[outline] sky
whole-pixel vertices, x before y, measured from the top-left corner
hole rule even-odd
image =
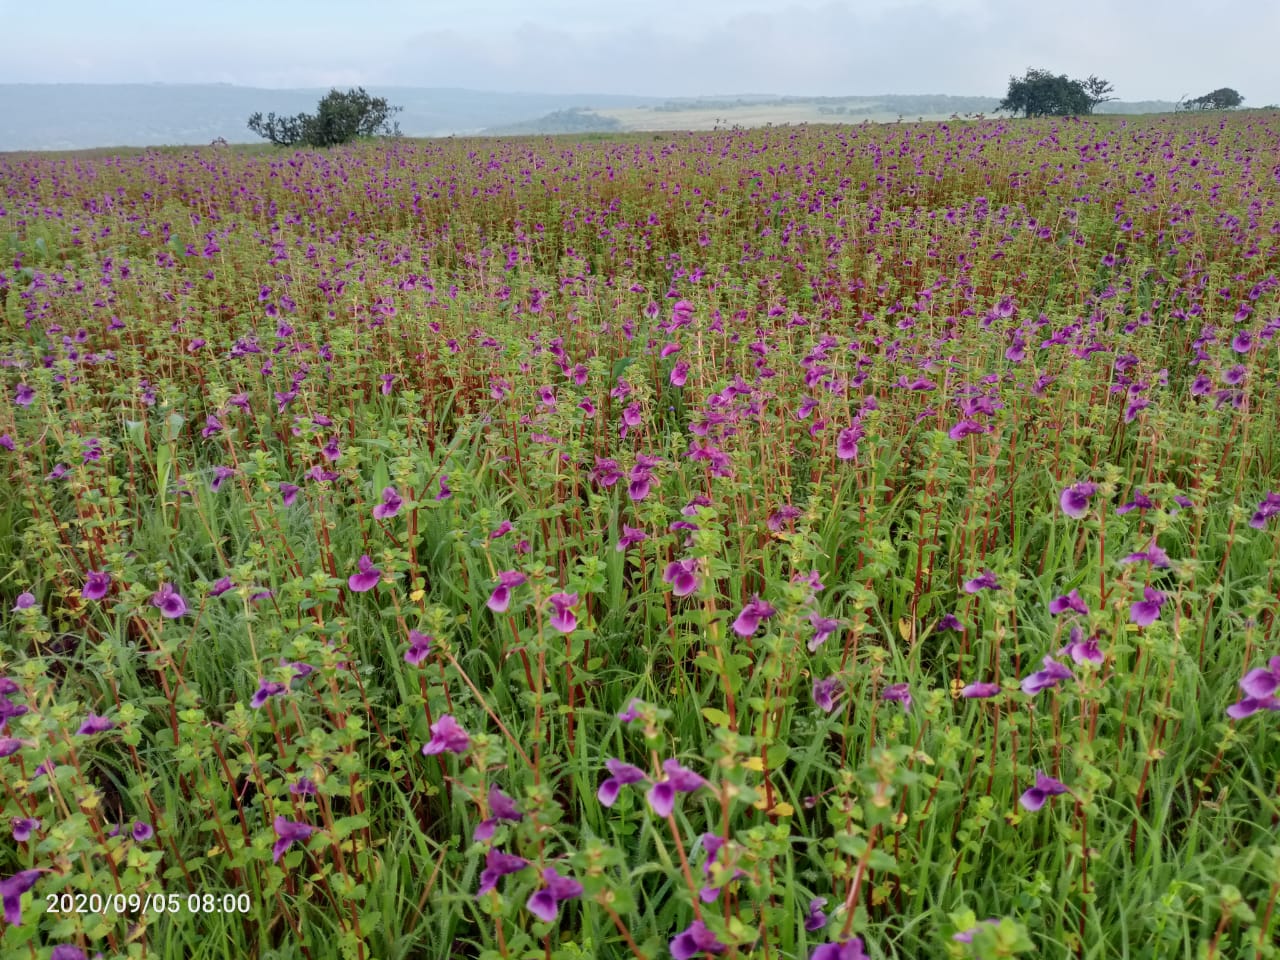
[[[637,94],[642,96],[918,94],[1004,95],[1010,78],[1033,66],[1080,78],[1095,74],[1109,80],[1123,100],[1176,100],[1226,86],[1241,92],[1248,107],[1280,102],[1280,75],[1272,47],[1280,32],[1280,4],[1273,0],[1092,0],[865,0],[767,3],[742,0],[217,0],[211,3],[176,3],[171,0],[0,0],[0,19],[8,39],[0,59],[0,82],[218,82],[271,88],[425,86],[508,92]]]

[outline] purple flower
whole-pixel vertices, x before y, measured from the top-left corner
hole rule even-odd
[[[549,923],[554,922],[558,914],[558,906],[561,901],[579,898],[583,892],[583,886],[572,878],[561,876],[553,867],[544,869],[542,875],[545,886],[532,894],[526,904],[527,910],[543,921]]]
[[[504,520],[489,534],[489,539],[494,540],[500,538],[511,531],[513,527],[510,521]]]
[[[1153,538],[1145,551],[1132,553],[1126,556],[1119,561],[1122,565],[1138,562],[1148,562],[1155,568],[1169,568],[1171,564],[1167,553],[1157,545]]]
[[[448,478],[448,474],[442,474],[439,479],[439,492],[435,498],[436,501],[442,501],[452,497],[452,492],[447,482]]]
[[[274,863],[278,864],[284,854],[294,842],[304,842],[308,840],[313,832],[314,828],[306,823],[290,821],[282,815],[277,815],[273,823],[274,830],[278,838],[272,849]]]
[[[853,460],[857,458],[859,450],[857,441],[862,435],[861,429],[856,425],[841,430],[837,436],[836,449],[836,455],[841,460]]]
[[[514,800],[503,792],[495,785],[491,784],[488,791],[488,803],[491,816],[478,824],[473,834],[473,841],[479,842],[491,839],[499,821],[517,822],[523,819],[523,814],[516,808]]]
[[[1019,802],[1024,809],[1033,812],[1040,810],[1048,797],[1069,793],[1068,788],[1061,782],[1048,776],[1037,769],[1035,773],[1035,785],[1024,792],[1021,796]]]
[[[1043,669],[1028,676],[1021,681],[1021,688],[1024,693],[1030,696],[1036,695],[1044,690],[1056,687],[1059,681],[1069,679],[1073,676],[1069,668],[1059,663],[1050,656],[1045,656],[1043,660]]]
[[[394,517],[402,507],[403,502],[395,487],[385,487],[382,492],[382,502],[374,507],[372,512],[375,519],[383,519]]]
[[[695,920],[688,928],[670,941],[669,948],[674,960],[690,960],[700,954],[722,954],[727,947],[699,920]]]
[[[209,597],[217,597],[231,590],[233,586],[232,577],[226,576],[220,579],[209,588]]]
[[[259,687],[251,699],[250,706],[254,709],[261,709],[270,697],[283,695],[288,689],[285,683],[269,681],[260,678]]]
[[[58,480],[67,474],[68,470],[67,465],[58,462],[46,477],[47,480]]]
[[[812,686],[812,693],[815,704],[826,713],[832,713],[835,708],[835,698],[840,689],[840,682],[835,676],[823,679],[815,680]]]
[[[1091,636],[1087,639],[1083,639],[1083,631],[1078,627],[1072,627],[1070,634],[1070,642],[1059,651],[1059,655],[1070,655],[1075,664],[1081,664],[1087,661],[1094,664],[1102,664],[1104,657],[1098,646],[1098,638],[1096,634]]]
[[[882,692],[882,699],[886,701],[897,702],[901,703],[905,712],[909,712],[912,700],[907,683],[898,683],[886,687]]]
[[[490,848],[486,855],[486,865],[480,876],[480,885],[477,895],[483,895],[488,892],[496,889],[497,882],[504,876],[513,873],[518,872],[528,866],[528,861],[521,857]]]
[[[1270,518],[1280,513],[1280,493],[1268,492],[1249,522],[1250,526],[1255,529],[1263,529]]]
[[[442,714],[438,720],[431,725],[432,738],[421,748],[424,755],[433,755],[442,753],[446,751],[460,754],[466,751],[470,745],[469,735],[465,732],[450,714]]]
[[[78,729],[76,735],[85,736],[91,736],[111,730],[115,726],[114,722],[105,717],[100,716],[90,713]]]
[[[362,555],[358,562],[359,573],[351,575],[348,580],[348,586],[354,592],[366,592],[374,588],[381,578],[381,570],[375,566],[368,555]]]
[[[33,402],[35,395],[34,391],[31,387],[24,383],[19,383],[15,388],[14,404],[21,406],[28,406]]]
[[[318,793],[318,785],[310,777],[302,776],[294,783],[289,786],[289,793],[294,796],[309,796]]]
[[[1280,685],[1280,656],[1271,658],[1267,668],[1257,668],[1248,672],[1238,684],[1246,696],[1226,710],[1228,715],[1234,719],[1242,719],[1260,710],[1280,711],[1280,698],[1276,695]]]
[[[959,440],[971,434],[986,432],[986,429],[979,423],[971,419],[962,419],[953,426],[948,432],[948,436],[953,440]]]
[[[86,960],[86,955],[79,947],[71,944],[61,944],[54,947],[50,955],[49,960]]]
[[[623,534],[619,539],[615,549],[618,552],[623,552],[633,545],[643,542],[647,538],[647,534],[643,529],[637,528],[624,524],[623,530]]]
[[[15,612],[20,610],[29,609],[35,605],[35,597],[31,592],[27,591],[22,593],[16,598],[14,607],[11,609]]]
[[[979,924],[964,931],[958,932],[951,937],[953,941],[964,943],[972,943],[975,934],[979,932],[984,924],[999,926],[1001,920],[994,918],[986,920]]]
[[[1144,627],[1149,626],[1159,618],[1162,604],[1166,601],[1166,596],[1148,585],[1144,590],[1144,600],[1133,603],[1130,609],[1130,618],[1132,622]]]
[[[667,817],[672,813],[676,792],[691,792],[707,784],[702,777],[680,765],[678,761],[673,758],[664,761],[663,768],[667,775],[666,779],[654,783],[646,795],[647,801],[652,810],[660,816]]]
[[[508,608],[511,597],[511,589],[525,583],[528,579],[525,574],[513,570],[509,570],[498,573],[499,584],[485,604],[496,613],[504,613]]]
[[[746,604],[732,625],[733,630],[740,636],[749,637],[755,633],[759,626],[761,620],[768,619],[776,615],[775,607],[753,595],[751,600]]]
[[[89,571],[86,578],[86,582],[82,590],[81,596],[86,599],[93,600],[100,600],[106,595],[111,583],[111,577],[107,572]]]
[[[0,759],[11,756],[18,752],[24,746],[24,742],[20,739],[8,737],[0,737]],[[4,727],[4,721],[8,718],[4,715],[0,713],[0,728]],[[1,702],[9,702],[6,700]]]
[[[827,898],[819,897],[810,900],[804,922],[804,929],[809,932],[815,932],[824,928],[828,920],[827,914],[820,909],[828,903]]]
[[[15,842],[26,842],[30,837],[33,831],[39,830],[43,823],[39,819],[27,818],[12,818],[11,823],[13,838]]]
[[[966,593],[974,594],[983,589],[997,590],[1001,589],[997,581],[993,572],[988,569],[983,572],[979,577],[968,580],[963,584],[963,588]]]
[[[3,902],[3,910],[6,923],[15,926],[21,925],[21,897],[34,886],[42,871],[35,869],[22,871],[0,882],[0,898]]]
[[[697,558],[689,558],[669,563],[663,574],[663,582],[672,585],[674,595],[678,597],[688,596],[698,589],[700,581],[697,575],[698,563]]]
[[[567,634],[571,633],[576,629],[577,621],[573,608],[579,601],[579,594],[562,593],[552,594],[547,600],[555,610],[549,620],[550,625],[559,632]]]
[[[187,605],[185,601],[171,584],[164,583],[151,598],[151,605],[159,609],[164,617],[172,619],[183,616],[187,611]]]
[[[640,782],[646,779],[645,774],[639,768],[612,758],[606,761],[606,766],[612,776],[602,781],[598,790],[597,797],[600,803],[607,807],[611,807],[615,802],[621,787],[630,784]]]
[[[1119,507],[1115,511],[1117,515],[1123,515],[1135,509],[1141,510],[1151,509],[1156,506],[1153,501],[1139,490],[1135,490],[1133,500]]]
[[[1000,684],[984,682],[976,682],[963,687],[961,691],[961,696],[965,698],[976,699],[982,699],[994,697],[1001,692]]]
[[[964,626],[953,614],[947,613],[938,621],[937,629],[942,630],[952,630],[960,632],[964,631]]]
[[[409,634],[410,645],[404,655],[405,662],[416,666],[421,664],[430,653],[433,638],[415,629],[410,629]]]
[[[816,612],[810,614],[808,618],[815,631],[813,636],[807,642],[807,647],[810,652],[815,652],[828,638],[832,633],[840,627],[840,620],[823,617]]]
[[[301,488],[299,486],[285,482],[280,482],[279,488],[284,506],[291,506],[296,500]]]
[[[1090,611],[1080,596],[1078,590],[1072,589],[1069,594],[1055,598],[1050,603],[1049,610],[1052,616],[1071,610],[1086,616]]]
[[[820,945],[811,952],[809,960],[870,960],[864,951],[862,938],[852,938],[854,939]]]
[[[628,707],[624,712],[617,714],[617,718],[627,723],[633,722],[641,717],[642,715],[638,708],[646,706],[643,701],[638,698],[633,698],[629,703]]]
[[[1062,491],[1059,501],[1062,511],[1074,519],[1082,519],[1087,515],[1090,498],[1097,492],[1097,485],[1090,482],[1082,482],[1071,485]]]
[[[154,835],[154,830],[150,824],[140,821],[136,821],[133,826],[131,834],[135,842],[141,843],[150,840]]]

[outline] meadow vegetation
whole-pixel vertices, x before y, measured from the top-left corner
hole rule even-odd
[[[0,881],[3,957],[542,958],[1275,958],[1280,882],[1279,394],[1280,114],[964,122],[679,134],[586,143],[564,139],[400,141],[285,154],[207,148],[106,157],[0,157]]]

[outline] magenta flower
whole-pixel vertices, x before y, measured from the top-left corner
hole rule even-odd
[[[100,600],[106,595],[111,583],[111,577],[107,572],[89,571],[86,577],[86,582],[82,590],[81,596],[90,600]]]
[[[1255,529],[1263,529],[1270,518],[1280,513],[1280,493],[1268,492],[1249,522],[1250,526]]]
[[[804,922],[804,927],[807,932],[816,932],[824,928],[828,920],[827,914],[821,910],[829,901],[824,897],[810,899]]]
[[[433,638],[415,629],[410,629],[409,635],[410,644],[404,655],[405,662],[415,666],[419,665],[426,659],[430,652]]]
[[[486,855],[486,865],[480,876],[480,886],[476,895],[481,896],[488,892],[496,889],[497,882],[504,876],[518,872],[528,866],[528,861],[521,857],[490,848]]]
[[[839,459],[845,461],[857,459],[859,449],[857,441],[862,435],[861,429],[856,425],[841,430],[837,435],[836,454]]]
[[[171,584],[164,583],[151,598],[151,605],[158,608],[163,616],[171,619],[183,616],[188,610],[186,602]]]
[[[285,482],[280,482],[279,488],[284,506],[292,506],[296,499],[301,489],[299,486]]]
[[[496,785],[490,784],[488,792],[488,803],[491,816],[478,824],[473,834],[473,841],[479,842],[491,839],[497,826],[500,821],[517,822],[523,819],[523,815],[516,807],[513,799],[500,790]]]
[[[597,795],[599,802],[606,807],[610,807],[615,803],[621,787],[627,785],[640,782],[646,779],[645,774],[639,768],[612,758],[606,761],[606,766],[611,775],[601,783]]]
[[[382,571],[373,565],[371,558],[367,555],[362,555],[358,563],[359,573],[351,575],[348,580],[348,586],[354,592],[366,592],[373,589],[380,580]]]
[[[976,682],[965,686],[961,691],[961,696],[965,698],[974,699],[982,699],[994,697],[1001,692],[1000,684],[983,682]]]
[[[832,713],[835,708],[835,698],[840,689],[840,682],[835,676],[823,679],[815,680],[812,686],[812,694],[815,704],[826,713]]]
[[[513,527],[510,521],[504,520],[489,534],[489,539],[492,540],[500,538],[511,531]]]
[[[669,947],[673,960],[690,960],[700,954],[710,954],[717,955],[723,953],[727,947],[699,920],[695,920],[688,928],[670,941]]]
[[[751,600],[746,604],[732,625],[733,630],[742,637],[749,637],[755,633],[762,620],[766,620],[776,615],[776,609],[768,603],[762,600],[757,596],[753,596]]]
[[[664,761],[663,768],[667,775],[666,779],[654,783],[646,795],[647,802],[652,810],[660,816],[665,817],[669,816],[673,809],[676,794],[680,792],[692,792],[707,784],[702,777],[680,765],[678,761],[673,758]]]
[[[672,585],[674,595],[678,597],[688,596],[696,591],[701,583],[697,575],[698,563],[697,558],[690,558],[669,563],[663,574],[663,582]]]
[[[840,627],[840,621],[836,619],[823,617],[816,612],[810,614],[808,618],[815,631],[813,636],[808,640],[806,646],[810,652],[815,652],[828,638],[832,633]]]
[[[1271,658],[1267,668],[1259,668],[1249,671],[1238,684],[1246,696],[1226,710],[1227,714],[1234,719],[1242,719],[1260,710],[1280,711],[1280,696],[1276,695],[1280,687],[1280,656]]]
[[[528,911],[547,924],[553,922],[557,919],[559,903],[565,900],[575,899],[581,896],[584,888],[579,882],[571,878],[562,876],[552,866],[543,870],[542,876],[545,886],[533,893],[526,904]]]
[[[1055,616],[1070,610],[1086,616],[1090,612],[1077,590],[1073,589],[1069,594],[1055,598],[1050,603],[1049,612]]]
[[[508,609],[511,597],[511,589],[527,582],[527,576],[517,571],[508,570],[498,573],[499,585],[494,589],[486,603],[489,608],[496,613],[504,613]]]
[[[647,539],[647,534],[643,529],[637,528],[624,524],[622,537],[621,535],[615,548],[616,552],[624,552],[630,547],[640,543]]]
[[[77,730],[77,735],[86,736],[94,735],[108,731],[114,728],[115,724],[107,718],[90,713]]]
[[[250,706],[254,709],[261,709],[270,697],[283,695],[288,689],[287,685],[281,682],[270,681],[260,678],[258,688],[250,700]]]
[[[553,628],[562,633],[568,634],[573,632],[577,625],[576,614],[572,608],[579,602],[579,594],[562,593],[552,594],[548,599],[554,611],[548,622]]]
[[[864,950],[862,939],[856,937],[850,940],[824,944],[817,947],[810,953],[810,960],[870,960]]]
[[[1150,626],[1159,618],[1162,606],[1166,599],[1165,595],[1151,587],[1147,585],[1144,589],[1144,600],[1133,603],[1130,610],[1130,620],[1142,627]]]
[[[437,501],[442,501],[452,497],[452,492],[447,482],[448,478],[448,474],[442,474],[439,479],[439,492],[434,499]]]
[[[403,501],[395,487],[385,487],[382,492],[382,502],[376,505],[372,511],[374,519],[383,519],[394,517],[402,507]]]
[[[1097,491],[1097,485],[1090,482],[1081,482],[1072,485],[1063,490],[1060,496],[1059,502],[1063,512],[1073,519],[1082,519],[1087,515],[1090,499]]]
[[[1043,660],[1043,669],[1025,677],[1021,683],[1021,688],[1024,693],[1030,696],[1034,696],[1043,691],[1055,687],[1062,680],[1071,679],[1073,675],[1069,668],[1059,663],[1050,656],[1045,656]]]
[[[1153,538],[1145,551],[1132,553],[1126,556],[1119,561],[1122,565],[1138,562],[1149,562],[1153,568],[1169,568],[1171,564],[1167,553],[1157,545]]]
[[[1049,797],[1064,794],[1069,792],[1068,788],[1061,782],[1037,770],[1035,774],[1035,785],[1024,792],[1021,796],[1019,801],[1021,806],[1028,811],[1033,812],[1040,810]]]
[[[882,692],[882,700],[901,703],[905,712],[909,712],[912,700],[907,683],[898,683],[886,687]]]
[[[0,898],[3,902],[3,910],[6,923],[15,926],[20,926],[22,922],[21,911],[21,897],[34,886],[43,871],[36,869],[21,871],[21,872],[0,881]]]
[[[306,842],[314,831],[313,827],[305,823],[288,820],[283,815],[275,816],[273,823],[274,831],[278,838],[272,849],[274,863],[278,864],[281,858],[294,842]]]
[[[948,436],[953,440],[959,440],[971,434],[986,432],[986,429],[979,423],[971,419],[962,419],[953,426],[948,432]]]
[[[963,588],[966,593],[974,594],[984,589],[997,590],[1002,589],[996,580],[993,572],[988,569],[983,572],[979,577],[968,580],[963,584]]]
[[[1097,635],[1092,635],[1087,639],[1083,639],[1083,631],[1078,627],[1072,627],[1070,634],[1070,642],[1059,651],[1059,655],[1070,655],[1075,664],[1081,664],[1087,661],[1099,666],[1104,661],[1104,656],[1099,648]]]
[[[465,752],[470,746],[470,736],[462,729],[453,716],[443,713],[438,720],[431,725],[432,738],[421,748],[424,755],[436,755],[447,751],[457,754]]]

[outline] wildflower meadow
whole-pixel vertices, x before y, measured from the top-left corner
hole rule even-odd
[[[1280,955],[1280,391],[1280,114],[1252,114],[809,127],[598,139],[390,140],[316,152],[211,149],[0,157],[0,956],[7,958],[654,958],[1273,958]]]

